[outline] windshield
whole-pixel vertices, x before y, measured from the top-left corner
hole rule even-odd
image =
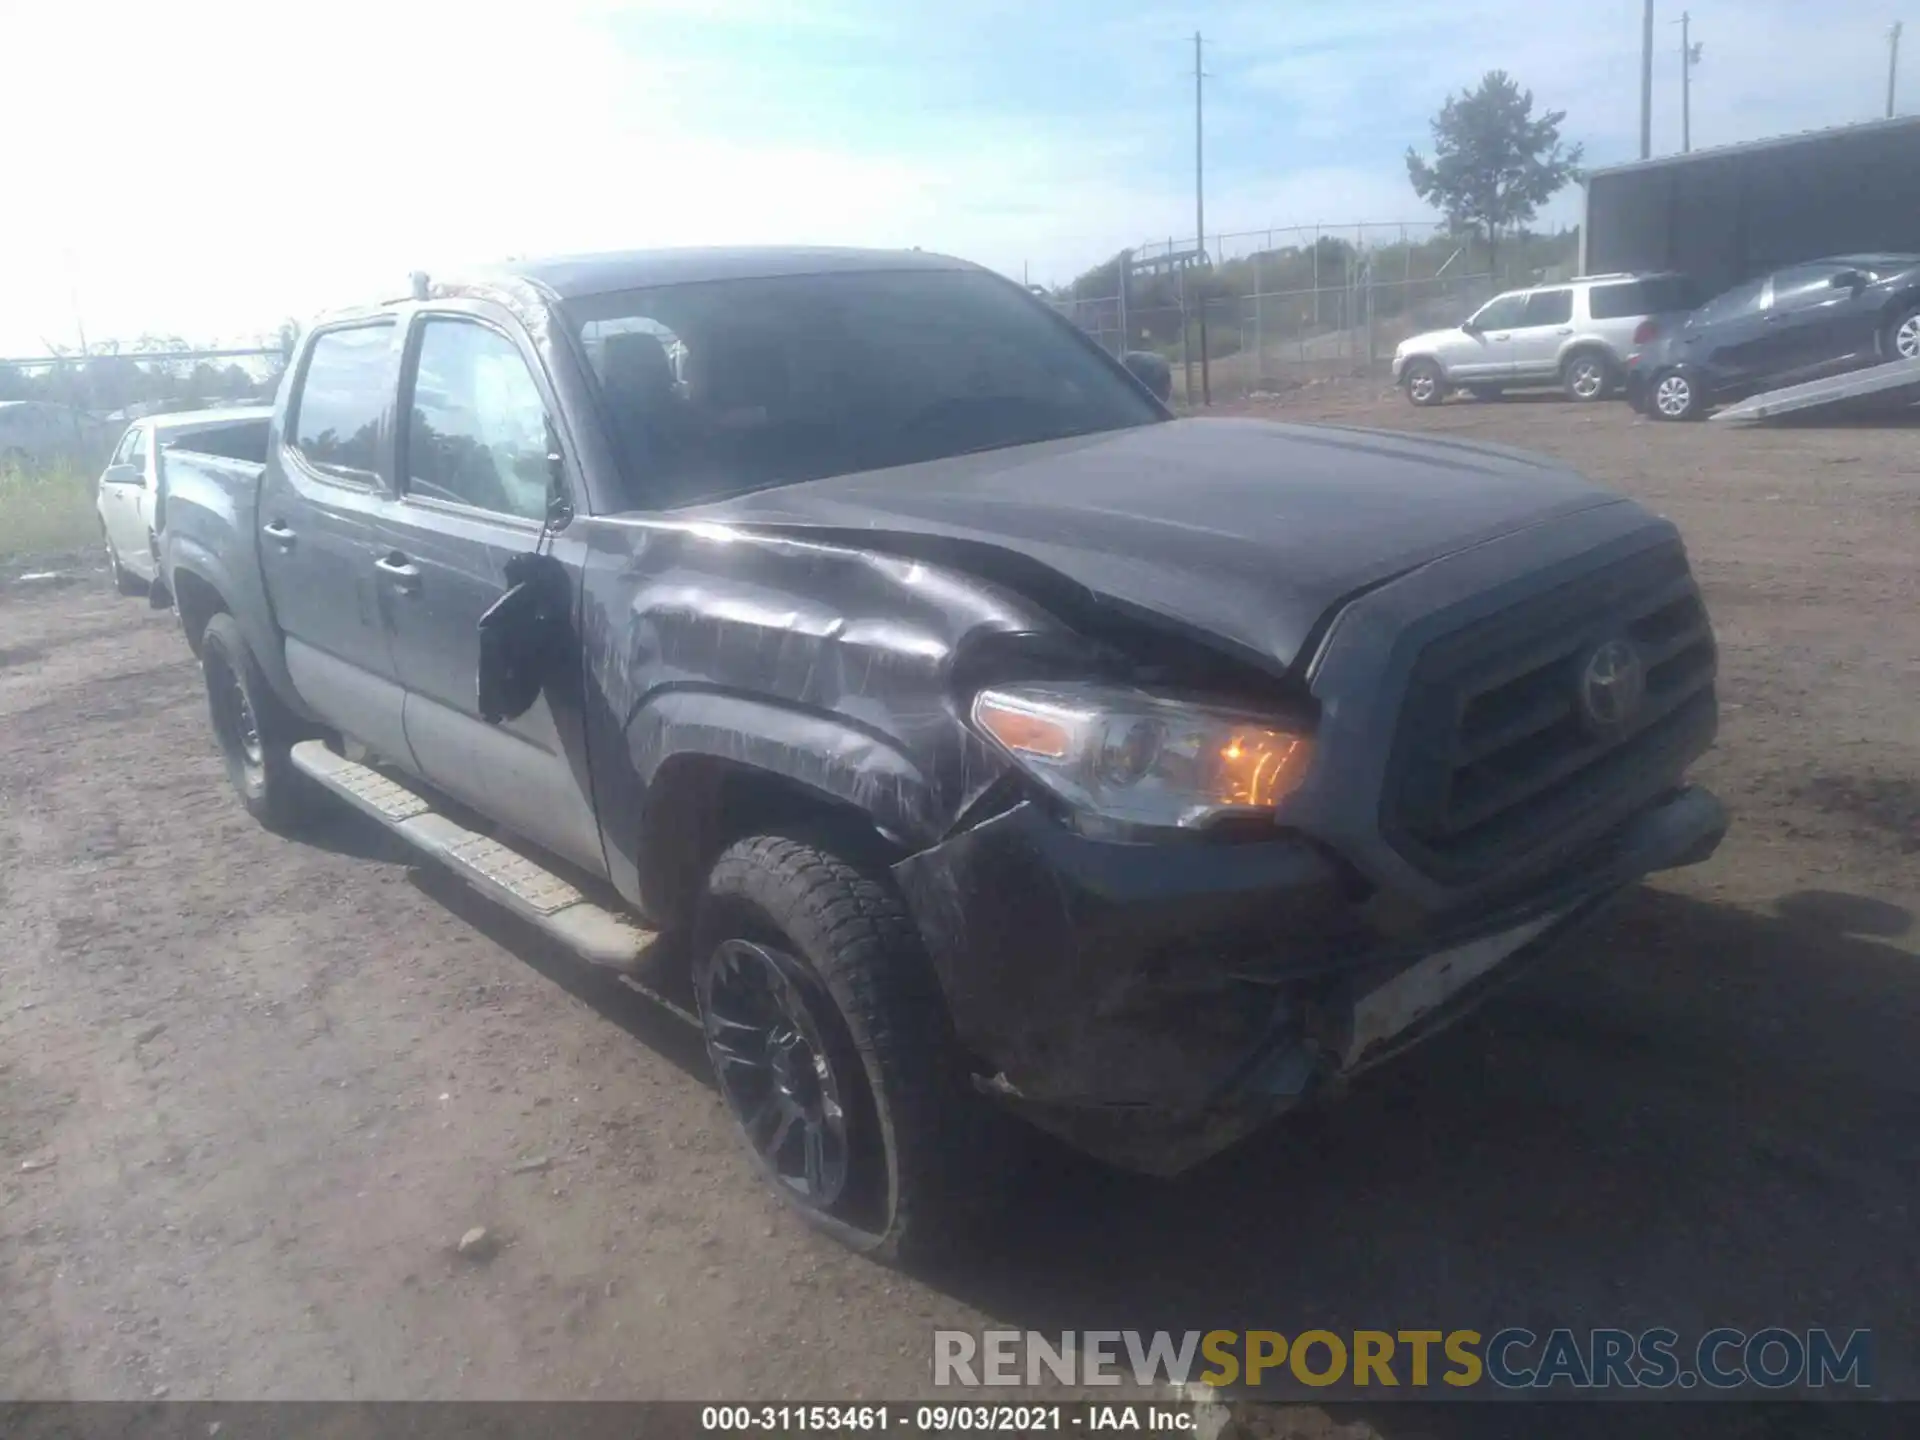
[[[569,303],[568,312],[599,384],[635,508],[670,508],[787,483],[1156,422],[1165,413],[1064,321],[1008,282],[977,271],[878,271],[703,282],[599,296]]]

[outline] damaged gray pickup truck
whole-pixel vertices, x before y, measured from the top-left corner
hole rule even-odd
[[[315,323],[283,381],[263,466],[207,467],[174,492],[161,548],[167,588],[204,669],[216,737],[245,804],[271,826],[294,827],[332,791],[591,961],[640,971],[680,955],[721,1090],[760,1172],[782,1197],[851,1244],[896,1257],[955,1235],[1004,1172],[992,1152],[1009,1111],[1115,1165],[1173,1174],[1445,1023],[1625,886],[1711,854],[1727,823],[1720,803],[1683,777],[1715,735],[1715,640],[1674,527],[1546,459],[1460,440],[1169,414],[1139,357],[1120,364],[1020,287],[964,263],[913,253],[768,250],[615,255],[519,264]]]

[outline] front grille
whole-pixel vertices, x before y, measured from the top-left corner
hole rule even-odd
[[[1426,872],[1451,882],[1470,881],[1524,859],[1530,867],[1597,838],[1678,780],[1685,766],[1710,744],[1716,723],[1714,638],[1683,551],[1677,542],[1644,552],[1437,638],[1423,649],[1413,667],[1385,791],[1381,824],[1390,843]],[[1629,641],[1644,666],[1644,699],[1630,716],[1612,729],[1598,725],[1581,701],[1582,674],[1598,647],[1618,639]]]

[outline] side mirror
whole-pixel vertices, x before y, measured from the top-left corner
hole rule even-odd
[[[1864,287],[1866,282],[1864,276],[1858,270],[1847,270],[1834,275],[1829,283],[1835,288],[1845,288],[1851,290],[1857,290]]]
[[[479,658],[477,677],[477,709],[485,722],[496,725],[525,713],[539,697],[547,679],[562,663],[569,637],[567,572],[549,555],[530,553],[511,556],[503,570],[509,588],[478,620]]]
[[[1468,335],[1477,335],[1481,332],[1482,328],[1474,319],[1470,318],[1461,322],[1459,328]]]
[[[118,463],[108,467],[102,478],[103,483],[123,484],[144,487],[145,481],[144,470],[140,467],[123,463]]]
[[[1169,362],[1159,354],[1149,351],[1130,351],[1122,355],[1122,365],[1163,404],[1171,402],[1172,376]]]

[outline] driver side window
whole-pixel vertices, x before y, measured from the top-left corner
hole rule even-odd
[[[408,493],[538,522],[546,516],[549,490],[548,417],[542,396],[518,347],[501,333],[470,320],[433,316],[422,324],[412,384],[405,461]]]
[[[1495,298],[1473,316],[1473,324],[1484,330],[1501,330],[1513,328],[1522,324],[1525,317],[1527,298],[1524,294],[1510,294]]]

